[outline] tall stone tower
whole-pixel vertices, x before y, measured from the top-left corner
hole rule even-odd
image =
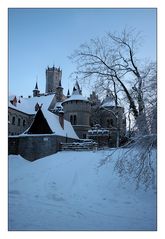
[[[62,71],[59,66],[59,68],[57,68],[53,66],[52,68],[48,67],[46,70],[46,88],[45,93],[54,93],[56,92],[56,88],[59,86],[62,76]]]

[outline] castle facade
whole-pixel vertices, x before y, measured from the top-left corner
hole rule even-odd
[[[120,106],[116,106],[112,94],[107,93],[106,97],[101,101],[98,97],[94,91],[87,100],[82,94],[82,90],[80,87],[77,78],[75,81],[71,95],[70,96],[69,89],[66,97],[63,93],[62,80],[62,70],[53,66],[46,69],[46,82],[45,93],[40,93],[40,91],[37,82],[33,91],[33,97],[28,98],[26,99],[22,97],[18,99],[14,95],[14,98],[10,98],[9,103],[9,135],[17,135],[22,133],[28,129],[34,120],[36,114],[40,106],[41,110],[43,105],[52,113],[57,115],[62,122],[62,116],[65,120],[70,122],[75,132],[80,139],[85,139],[89,138],[98,141],[106,138],[106,145],[111,146],[119,146],[120,142],[125,135],[126,131],[126,122],[124,112],[124,108]],[[67,131],[66,136],[67,138]]]

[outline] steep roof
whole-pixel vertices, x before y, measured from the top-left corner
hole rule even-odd
[[[36,81],[35,90],[38,90],[38,83]]]
[[[40,122],[44,122],[42,123],[44,124],[40,123],[41,124],[37,126],[39,128],[37,129],[38,131],[40,126],[44,125],[44,130],[41,126],[41,133],[39,134],[42,134],[42,129],[45,135],[46,131],[48,133],[60,136],[62,136],[66,137],[66,136],[70,138],[78,139],[78,137],[75,132],[70,122],[66,120],[64,120],[64,129],[62,128],[60,123],[59,120],[59,116],[49,111],[43,107],[42,108],[38,110],[34,120],[31,126],[26,131],[26,132],[31,131],[31,129],[35,123],[35,120],[38,116],[38,114],[40,118]],[[25,133],[24,134],[25,136]]]

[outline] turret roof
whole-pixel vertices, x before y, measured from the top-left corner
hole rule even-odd
[[[115,103],[114,97],[111,95],[106,95],[106,97],[102,102],[101,107],[107,107],[116,106]]]

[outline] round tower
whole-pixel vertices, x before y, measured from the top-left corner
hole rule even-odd
[[[64,116],[66,120],[70,121],[75,131],[79,137],[80,138],[85,139],[87,136],[88,131],[90,128],[90,121],[91,105],[89,101],[84,97],[82,96],[82,92],[79,86],[78,82],[77,80],[75,86],[74,84],[72,95],[63,102],[62,104],[64,111]]]

